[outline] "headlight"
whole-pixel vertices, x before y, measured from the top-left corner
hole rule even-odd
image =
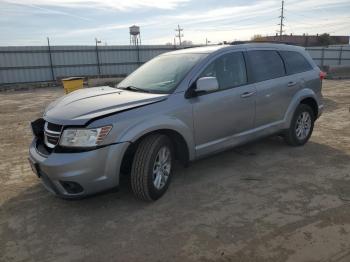
[[[112,128],[112,126],[105,126],[103,127],[91,129],[85,129],[81,128],[77,129],[73,129],[69,128],[64,130],[61,136],[59,145],[67,147],[93,147],[98,145],[101,144],[104,139],[108,134]]]

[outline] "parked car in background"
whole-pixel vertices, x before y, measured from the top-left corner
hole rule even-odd
[[[150,201],[160,198],[166,191],[170,183],[175,159],[184,164],[202,157],[260,138],[275,134],[283,135],[288,144],[294,146],[304,145],[311,136],[315,120],[321,115],[323,107],[321,91],[323,74],[303,48],[281,44],[260,44],[256,43],[227,46],[214,46],[185,49],[163,54],[146,63],[121,82],[116,88],[108,87],[100,87],[78,90],[59,99],[48,106],[42,118],[32,122],[34,138],[29,150],[29,158],[34,171],[41,179],[48,190],[62,197],[71,198],[84,196],[118,186],[121,173],[129,173],[132,190],[138,198]]]

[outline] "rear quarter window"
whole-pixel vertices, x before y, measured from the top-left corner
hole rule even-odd
[[[287,74],[294,74],[303,72],[308,71],[312,69],[312,67],[305,57],[301,54],[299,52],[291,51],[280,51],[280,53],[285,63]]]
[[[258,82],[266,80],[280,77],[285,76],[285,71],[283,62],[280,55],[276,51],[270,50],[257,50],[255,51],[248,51],[247,55],[249,60],[251,69],[255,82]]]

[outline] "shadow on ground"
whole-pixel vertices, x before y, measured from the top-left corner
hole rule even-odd
[[[333,240],[331,230],[343,230],[345,235],[334,235],[337,239],[337,246],[328,252],[324,251],[306,255],[310,260],[338,255],[341,259],[349,256],[343,249],[349,250],[350,246],[349,234],[350,212],[347,204],[350,203],[350,186],[349,175],[350,157],[337,149],[310,141],[306,146],[295,148],[286,146],[277,136],[230,150],[192,163],[189,168],[178,167],[168,193],[156,203],[147,203],[136,200],[124,182],[119,191],[110,192],[80,200],[69,201],[60,199],[47,193],[39,183],[22,191],[2,205],[1,210],[0,238],[2,242],[0,246],[3,261],[140,261],[189,261],[193,260],[212,261],[231,259],[240,259],[252,261],[281,261],[298,258],[299,244],[316,246],[320,249],[326,249]],[[313,227],[330,229],[328,240],[321,235],[313,235]]]

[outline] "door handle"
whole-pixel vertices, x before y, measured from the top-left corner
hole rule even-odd
[[[245,92],[241,94],[241,98],[247,98],[255,94],[255,91],[251,91],[253,92]]]
[[[287,86],[290,87],[294,86],[298,83],[293,81],[291,82],[289,82]]]

